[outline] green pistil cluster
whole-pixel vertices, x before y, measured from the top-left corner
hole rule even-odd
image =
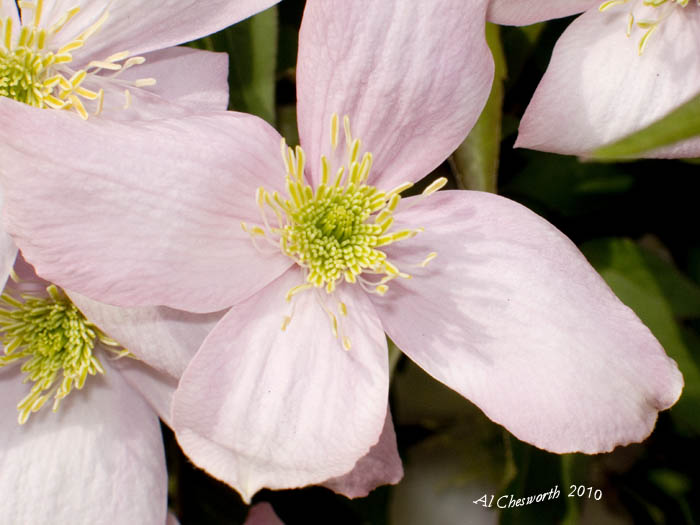
[[[57,409],[61,400],[69,394],[74,386],[79,390],[83,387],[88,375],[103,374],[104,368],[92,353],[97,339],[113,344],[103,333],[85,318],[72,302],[53,285],[47,287],[48,297],[23,297],[24,302],[4,293],[0,298],[4,307],[0,309],[0,329],[3,333],[4,356],[0,356],[0,366],[4,366],[19,360],[26,360],[20,368],[34,384],[30,392],[18,405],[20,423],[26,422],[31,413],[38,411],[50,397],[54,397],[53,410]]]
[[[44,98],[50,90],[44,84],[46,73],[45,59],[25,47],[5,53],[0,50],[0,96],[4,96],[35,107],[44,107]]]
[[[383,223],[367,222],[371,215],[386,206],[385,194],[372,186],[351,184],[346,187],[320,186],[314,195],[299,208],[291,210],[288,216],[289,224],[284,227],[282,242],[284,251],[310,270],[306,281],[318,287],[325,285],[330,292],[335,286],[336,281],[343,277],[349,282],[354,282],[364,269],[381,270],[386,260],[386,254],[375,248],[387,242],[382,237],[391,223],[389,219]]]
[[[368,152],[359,160],[360,140],[351,140],[348,128],[348,164],[340,167],[331,182],[330,166],[326,157],[322,156],[321,184],[314,190],[304,180],[305,157],[302,148],[290,149],[282,140],[282,153],[287,173],[286,180],[288,199],[284,199],[276,192],[270,193],[259,187],[256,199],[266,228],[241,226],[254,237],[259,236],[266,237],[303,268],[307,270],[306,283],[289,291],[288,300],[297,292],[312,287],[325,287],[328,293],[333,292],[341,279],[351,283],[360,282],[365,289],[372,289],[375,293],[384,294],[388,288],[386,283],[396,277],[409,277],[389,261],[385,253],[377,248],[417,235],[420,229],[410,229],[388,232],[394,221],[393,214],[401,198],[400,193],[411,186],[409,182],[385,193],[366,183],[372,166],[372,155]],[[266,211],[271,209],[277,219],[278,227],[271,227]],[[337,115],[333,115],[334,133],[332,143],[334,149],[337,144]],[[374,274],[378,280],[368,281],[364,273]],[[277,236],[280,241],[272,241]]]

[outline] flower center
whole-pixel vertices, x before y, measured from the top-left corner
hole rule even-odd
[[[626,29],[626,35],[630,37],[634,28],[638,28],[644,32],[638,44],[638,55],[642,55],[651,35],[660,27],[661,23],[671,15],[675,7],[686,8],[689,4],[690,0],[641,0],[642,8],[646,11],[644,15],[652,15],[651,19],[646,16],[640,17],[635,14],[635,10],[639,5],[639,0],[609,0],[602,3],[599,8],[599,11],[604,12],[611,8],[619,5],[631,3],[628,15]],[[696,4],[700,5],[700,0],[697,0]]]
[[[73,109],[84,119],[88,119],[87,102],[93,103],[95,115],[102,111],[104,99],[104,89],[96,87],[100,84],[98,74],[104,70],[113,70],[115,75],[130,67],[144,62],[143,57],[132,57],[127,60],[128,51],[117,53],[101,61],[90,62],[86,68],[75,71],[69,65],[73,60],[72,52],[84,46],[86,41],[104,24],[109,15],[105,11],[99,19],[74,39],[57,49],[50,49],[53,38],[80,10],[78,6],[67,11],[51,25],[47,29],[40,27],[43,4],[43,0],[34,2],[20,1],[19,5],[22,10],[23,20],[33,19],[31,24],[22,26],[16,39],[12,17],[0,18],[0,95],[40,108]],[[140,79],[129,84],[139,87],[156,84],[154,79]],[[130,92],[125,90],[126,108],[130,100]],[[89,89],[85,84],[96,80],[94,89]],[[25,16],[27,10],[33,10],[34,17]]]
[[[37,412],[50,397],[54,397],[53,410],[57,410],[61,400],[69,394],[74,386],[79,390],[84,386],[87,376],[105,372],[97,357],[92,353],[97,340],[111,346],[119,346],[87,320],[71,301],[54,286],[47,286],[48,297],[38,297],[23,295],[19,298],[13,297],[7,291],[0,296],[0,328],[5,355],[0,357],[0,367],[25,359],[21,369],[34,384],[30,392],[17,406],[19,413],[18,419],[21,424],[25,423],[33,412]]]
[[[286,185],[289,198],[284,199],[276,192],[271,193],[263,188],[258,189],[256,199],[261,212],[264,228],[242,224],[243,229],[250,234],[254,242],[260,236],[295,261],[305,272],[305,282],[289,290],[286,300],[291,302],[296,293],[310,289],[325,289],[327,294],[332,294],[340,282],[359,283],[366,292],[384,295],[388,289],[388,282],[397,277],[412,278],[409,274],[400,271],[380,248],[414,236],[421,232],[423,228],[391,230],[394,220],[393,214],[401,199],[400,193],[411,187],[412,183],[405,183],[389,191],[382,191],[367,183],[372,165],[372,153],[366,153],[360,158],[361,140],[352,138],[348,116],[344,118],[346,151],[337,151],[339,122],[338,115],[334,114],[331,120],[331,132],[332,160],[340,165],[336,171],[326,156],[321,156],[321,184],[314,190],[304,179],[305,155],[299,145],[293,151],[282,138],[282,156],[286,171]],[[346,350],[350,347],[349,339],[343,337],[334,308],[327,305],[323,297],[319,296],[321,304],[330,317],[334,334],[340,333]],[[422,194],[429,195],[444,186],[446,178],[435,180]],[[337,309],[341,316],[347,315],[347,307],[339,302]],[[437,255],[431,254],[420,266],[424,266]],[[285,329],[292,316],[287,316],[281,328]]]

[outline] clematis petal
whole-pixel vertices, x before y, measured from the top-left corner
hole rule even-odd
[[[187,42],[208,35],[244,19],[277,3],[280,0],[209,0],[204,8],[197,0],[163,0],[145,5],[142,0],[121,0],[117,2],[103,1],[79,2],[81,10],[65,27],[59,35],[64,38],[74,38],[95,22],[107,11],[108,17],[94,36],[90,37],[90,45],[76,51],[73,56],[85,58],[85,62],[95,59],[102,59],[117,52],[128,51],[133,55],[137,55]],[[64,13],[76,6],[76,0],[44,0],[43,19],[55,21]]]
[[[550,64],[523,117],[516,146],[566,154],[583,154],[646,126],[696,95],[700,84],[700,65],[694,51],[700,43],[700,17],[693,11],[690,15],[679,9],[666,19],[648,41],[642,56],[638,56],[639,34],[635,32],[630,39],[625,34],[628,11],[611,9],[603,13],[592,10],[577,18],[567,29],[556,44]],[[651,155],[667,157],[700,155],[700,140],[690,140]]]
[[[4,287],[14,265],[18,250],[12,238],[0,227],[0,287]]]
[[[345,335],[352,340],[352,348],[346,352],[332,334],[328,316],[319,303],[321,295],[309,290],[296,295],[293,318],[284,332],[280,329],[283,318],[291,312],[284,295],[293,287],[304,281],[299,269],[292,269],[256,295],[232,308],[209,336],[184,373],[174,399],[173,415],[175,431],[182,449],[194,463],[238,490],[246,502],[261,488],[287,488],[315,484],[350,471],[378,440],[386,417],[388,389],[388,369],[386,341],[371,304],[362,291],[352,287],[340,287],[332,297],[347,304],[348,316],[342,319]]]
[[[144,364],[136,359],[129,356],[118,358],[113,358],[111,364],[121,375],[128,385],[141,395],[161,420],[172,428],[172,400],[178,381],[170,376]]]
[[[298,115],[301,145],[305,149],[314,181],[320,180],[320,154],[330,154],[330,116],[334,113],[349,116],[353,136],[361,139],[365,150],[374,154],[373,172],[380,177],[382,187],[420,179],[438,165],[459,145],[475,122],[488,96],[493,76],[493,62],[484,38],[484,24],[486,4],[485,0],[405,1],[398,0],[370,1],[317,0],[307,2],[300,32],[297,78]]]
[[[138,359],[178,380],[206,337],[223,315],[223,311],[206,314],[195,314],[163,307],[121,308],[98,302],[76,293],[69,292],[70,298],[86,317],[122,346],[127,349]]]
[[[55,111],[46,111],[0,99],[0,155],[3,159],[2,182],[6,192],[4,216],[7,229],[41,276],[65,288],[102,301],[122,306],[163,305],[195,312],[217,311],[251,295],[283,272],[292,262],[276,250],[264,256],[241,227],[241,221],[261,221],[255,198],[257,184],[278,188],[283,182],[279,157],[279,136],[267,123],[253,116],[226,112],[144,122],[137,126],[95,119],[84,122]]]
[[[262,502],[256,504],[251,507],[245,522],[244,525],[284,525],[284,524],[275,513],[273,507],[267,502]]]
[[[107,359],[101,359],[107,374],[89,379],[82,391],[74,392],[64,400],[56,413],[46,408],[32,416],[26,424],[18,425],[15,404],[29,391],[17,367],[0,370],[0,415],[3,421],[1,434],[3,445],[0,451],[0,488],[4,496],[0,501],[0,513],[6,523],[75,523],[77,515],[83,523],[146,524],[165,524],[167,501],[167,481],[161,433],[157,417],[136,392],[129,388]]]
[[[103,102],[99,114],[101,118],[124,121],[178,118],[194,113],[223,110],[228,107],[228,55],[184,47],[174,47],[145,54],[146,63],[130,68],[120,75],[120,80],[134,83],[129,86],[127,96],[124,88],[125,84],[105,81],[95,81],[94,91],[104,90]],[[136,88],[135,80],[155,80],[155,84]]]
[[[227,110],[229,98],[227,78],[228,74],[228,54],[206,51],[185,47],[175,47],[145,54],[146,62],[136,67],[128,69],[120,75],[120,79],[132,81],[144,78],[152,78],[156,80],[156,84],[147,88],[148,92],[155,94],[168,101],[202,112],[221,110]]]
[[[487,193],[445,191],[396,214],[398,228],[407,224],[426,227],[413,241],[387,246],[387,254],[402,270],[411,272],[414,278],[393,280],[385,297],[373,300],[387,333],[406,354],[430,374],[475,403],[494,421],[503,425],[518,438],[556,453],[579,451],[589,453],[608,451],[616,446],[645,439],[652,430],[659,411],[672,406],[679,396],[684,382],[675,362],[666,356],[659,343],[629,308],[621,303],[567,237],[538,216],[512,201]],[[439,255],[426,268],[409,268],[432,251]]]
[[[387,410],[387,414],[382,432],[378,442],[371,448],[367,455],[359,459],[352,470],[346,474],[326,481],[321,484],[337,493],[342,494],[350,498],[364,497],[377,487],[381,485],[398,483],[403,478],[403,469],[401,459],[398,452],[395,432],[390,410]]]
[[[488,20],[497,24],[521,26],[552,19],[564,17],[585,11],[590,8],[594,8],[602,4],[602,0],[491,0],[488,10]]]
[[[16,7],[14,3],[8,2],[0,3],[0,18],[4,19],[9,16],[12,20],[13,24],[19,24],[20,20],[19,18],[19,14]]]

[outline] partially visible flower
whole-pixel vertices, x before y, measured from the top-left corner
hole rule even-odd
[[[437,191],[445,180],[432,182],[421,195],[403,198],[401,194],[442,162],[468,134],[488,95],[494,68],[483,35],[487,2],[458,0],[399,2],[308,0],[301,28],[297,77],[300,148],[288,149],[274,128],[249,115],[212,113],[149,122],[135,129],[117,122],[87,123],[72,135],[61,134],[64,124],[54,114],[22,107],[34,134],[55,136],[40,153],[29,152],[2,126],[13,116],[0,105],[0,152],[11,162],[2,175],[8,229],[42,274],[94,298],[120,305],[164,305],[202,313],[229,307],[184,372],[173,401],[173,424],[180,444],[194,463],[238,489],[248,501],[258,489],[300,486],[347,474],[372,447],[380,447],[387,424],[388,365],[385,332],[416,364],[476,404],[521,439],[555,452],[601,452],[649,436],[659,411],[675,403],[683,384],[677,367],[638,318],[617,299],[573,244],[558,230],[522,206],[495,195],[464,191]],[[58,151],[75,152],[100,151],[89,165],[76,160],[49,167],[47,160]],[[15,165],[28,172],[18,178]]]
[[[585,11],[566,30],[557,42],[548,68],[522,118],[516,146],[565,154],[584,155],[601,146],[644,128],[700,93],[700,63],[696,51],[700,43],[700,7],[695,0],[645,1],[641,0],[493,0],[488,17],[497,23],[522,25]],[[690,139],[647,153],[648,157],[700,157],[700,139]]]
[[[162,439],[157,414],[144,397],[129,384],[135,380],[147,389],[160,381],[156,373],[130,356],[115,360],[116,344],[80,312],[62,291],[37,277],[20,256],[15,266],[14,279],[6,284],[0,302],[0,331],[4,352],[0,360],[0,416],[2,423],[0,434],[0,483],[4,496],[0,502],[0,512],[7,523],[61,523],[90,522],[164,524],[166,519],[167,483]],[[151,379],[142,382],[136,379],[138,374]]]
[[[190,1],[169,0],[147,5],[137,0],[97,1],[35,0],[20,1],[21,23],[13,1],[0,3],[0,95],[40,108],[67,109],[75,111],[85,120],[92,114],[103,114],[122,119],[170,114],[187,107],[203,110],[219,108],[224,109],[228,100],[226,83],[227,55],[171,46],[200,37],[232,24],[275,3],[278,0],[216,0],[208,3],[206,9],[195,8]]]

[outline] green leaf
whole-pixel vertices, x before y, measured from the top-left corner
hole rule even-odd
[[[643,129],[619,140],[596,150],[592,155],[593,159],[606,160],[629,158],[635,158],[648,151],[700,135],[700,94],[672,112]]]
[[[452,163],[459,187],[465,189],[496,192],[496,187],[501,138],[501,128],[503,93],[503,82],[506,75],[506,63],[500,38],[499,27],[493,24],[486,24],[486,38],[494,57],[495,67],[495,76],[491,92],[487,102],[477,122],[465,140],[452,155]]]
[[[500,193],[526,203],[529,207],[557,213],[565,217],[598,214],[601,210],[614,206],[619,206],[618,197],[630,189],[634,184],[635,180],[633,176],[623,172],[615,164],[603,165],[592,163],[583,163],[574,157],[524,151],[518,153],[526,160],[526,167],[500,189]]]
[[[549,453],[522,442],[509,435],[508,440],[512,461],[515,468],[515,476],[500,493],[501,497],[509,496],[501,500],[501,504],[546,493],[550,494],[543,501],[502,509],[499,522],[502,525],[517,525],[549,523],[560,523],[565,516],[567,503],[566,490],[564,486],[565,481],[562,475],[562,461],[564,456]]]
[[[697,315],[697,287],[682,277],[670,264],[645,251],[628,239],[609,238],[589,242],[580,247],[583,252],[620,299],[633,310],[655,335],[666,351],[678,364],[684,376],[685,386],[682,397],[672,410],[670,415],[683,431],[700,434],[700,419],[696,416],[700,409],[700,371],[694,357],[700,350],[700,343],[693,333],[683,328],[676,320],[677,313]],[[687,293],[682,293],[681,286],[688,286]]]
[[[229,108],[257,115],[274,125],[276,120],[275,107],[275,91],[278,33],[278,18],[277,7],[273,7],[239,23],[210,36],[191,43],[192,47],[214,51],[229,52],[229,75],[230,99]]]

